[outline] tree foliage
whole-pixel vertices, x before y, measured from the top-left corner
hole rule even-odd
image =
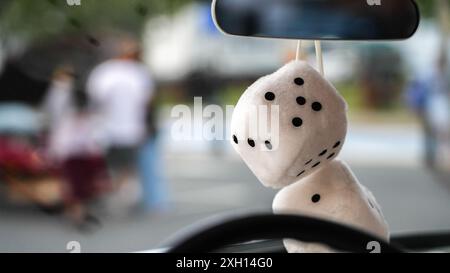
[[[148,18],[163,13],[169,14],[173,13],[181,6],[191,1],[188,0],[81,0],[81,6],[69,6],[65,0],[0,0],[0,31],[2,40],[13,38],[28,39],[43,39],[64,33],[79,32],[92,32],[106,27],[110,28],[126,30],[130,32],[138,33]]]
[[[434,16],[436,2],[438,2],[435,0],[416,0],[416,2],[418,5],[422,16],[428,18]]]

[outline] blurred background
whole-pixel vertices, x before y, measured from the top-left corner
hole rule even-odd
[[[295,57],[296,41],[231,37],[220,34],[212,23],[209,1],[167,0],[81,0],[81,6],[69,6],[65,0],[0,0],[0,252],[67,252],[66,245],[69,241],[79,241],[83,252],[125,252],[146,250],[159,247],[176,232],[197,221],[214,215],[269,211],[275,191],[263,187],[235,153],[227,141],[173,140],[170,129],[176,120],[169,115],[172,107],[179,104],[193,105],[195,96],[202,96],[203,104],[234,105],[246,87],[258,78],[275,70]],[[398,234],[426,231],[450,231],[450,82],[449,56],[450,0],[417,0],[423,17],[418,32],[410,40],[390,42],[323,42],[325,74],[349,102],[350,125],[348,139],[341,156],[348,162],[362,183],[371,189],[382,206],[393,233]],[[309,44],[306,56],[314,66],[313,46]],[[229,123],[229,115],[222,122]]]

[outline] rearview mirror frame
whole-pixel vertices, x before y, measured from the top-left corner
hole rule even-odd
[[[418,5],[415,0],[408,0],[413,4],[417,18],[415,25],[412,29],[411,33],[407,35],[401,37],[391,38],[351,38],[327,37],[288,37],[280,35],[280,36],[251,35],[242,35],[226,32],[220,24],[218,20],[216,10],[218,1],[227,1],[225,0],[213,0],[211,6],[211,13],[213,21],[216,27],[222,34],[231,36],[242,37],[262,38],[271,39],[301,40],[318,40],[341,41],[396,41],[405,40],[411,38],[416,32],[419,26],[421,21],[421,17],[420,12]],[[374,6],[378,5],[378,0],[366,0],[369,6]]]

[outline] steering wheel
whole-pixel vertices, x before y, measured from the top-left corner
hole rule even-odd
[[[320,243],[328,246],[334,249],[349,252],[369,252],[368,243],[374,241],[379,243],[381,253],[398,253],[403,251],[389,243],[370,234],[351,227],[333,222],[307,216],[285,215],[262,214],[260,215],[253,215],[234,218],[227,220],[214,221],[201,230],[189,235],[183,235],[177,240],[169,250],[170,253],[203,253],[212,252],[228,245],[260,239],[295,239],[303,242]]]

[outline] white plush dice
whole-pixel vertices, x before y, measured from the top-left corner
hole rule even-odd
[[[304,61],[293,61],[272,74],[261,78],[248,88],[241,97],[235,109],[231,122],[232,140],[232,145],[259,180],[266,186],[274,188],[281,188],[295,182],[328,164],[338,155],[345,139],[347,128],[346,103],[333,86],[326,80],[313,68]],[[268,134],[259,134],[260,130],[251,130],[255,122],[253,109],[261,106],[267,106],[270,115],[275,112],[275,107],[279,108],[278,126],[274,126],[270,118],[258,116],[259,121],[269,127]],[[279,130],[270,130],[277,127]]]
[[[359,183],[346,164],[339,160],[334,160],[329,164],[321,168],[316,172],[300,181],[282,189],[276,196],[273,203],[274,212],[278,214],[297,214],[311,216],[341,223],[361,229],[387,241],[389,240],[389,234],[388,227],[380,208],[371,192]],[[293,253],[322,252],[330,252],[332,250],[324,246],[312,243],[304,243],[289,239],[284,241],[287,251]]]

